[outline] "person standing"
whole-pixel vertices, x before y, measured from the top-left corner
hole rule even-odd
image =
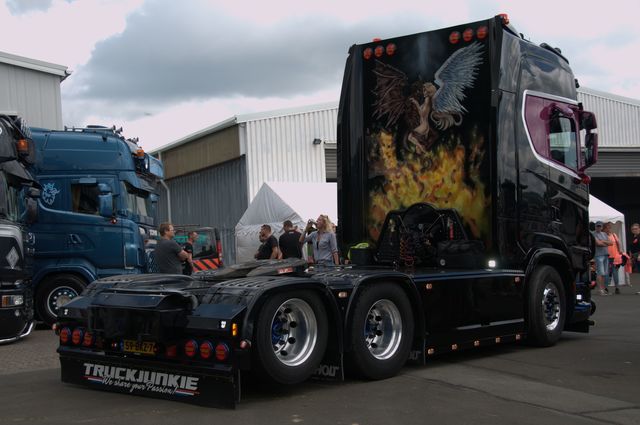
[[[277,239],[272,235],[272,231],[271,227],[267,224],[262,224],[259,234],[259,239],[261,244],[258,250],[254,256],[257,260],[268,259],[276,259],[279,257],[280,253]]]
[[[615,294],[620,294],[619,283],[619,269],[622,262],[622,255],[617,235],[612,231],[612,222],[608,222],[603,225],[603,230],[607,235],[611,243],[608,247],[608,278],[606,282],[607,287],[612,277],[615,288]]]
[[[594,259],[596,266],[596,280],[599,290],[600,295],[608,295],[608,291],[605,284],[608,273],[608,248],[612,243],[606,233],[602,231],[603,227],[602,221],[597,221],[595,224],[594,239],[595,237],[595,250]]]
[[[171,223],[165,222],[160,225],[159,232],[161,237],[157,244],[154,252],[155,262],[160,273],[178,274],[182,274],[182,262],[188,258],[188,255],[173,238],[175,235],[175,229]]]
[[[339,265],[339,259],[336,238],[331,221],[327,215],[320,215],[316,221],[317,231],[307,234],[311,229],[313,222],[309,221],[304,231],[298,240],[301,243],[311,242],[313,249],[313,255],[315,263],[323,265]]]
[[[633,223],[630,228],[632,235],[628,245],[628,251],[630,255],[633,266],[633,273],[640,273],[640,223]]]
[[[183,274],[187,275],[191,275],[193,272],[193,245],[197,239],[198,235],[196,231],[190,231],[188,234],[188,238],[183,247],[184,251],[188,253],[188,258],[184,261]]]
[[[285,220],[283,223],[283,229],[284,233],[279,237],[279,245],[283,258],[302,258],[301,243],[299,242],[301,234],[297,229],[297,225],[294,229],[293,223],[289,220]]]
[[[628,251],[632,265],[632,274],[640,273],[640,223],[633,223],[630,228],[632,235],[630,240],[628,244]],[[640,295],[640,292],[636,292],[637,295]]]

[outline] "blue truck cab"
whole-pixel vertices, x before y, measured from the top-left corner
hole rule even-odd
[[[156,187],[163,175],[162,163],[144,152],[137,144],[137,139],[125,139],[115,127],[91,126],[87,128],[58,131],[36,128],[31,128],[35,147],[35,162],[31,170],[42,187],[42,194],[38,203],[38,220],[29,227],[35,238],[34,271],[33,279],[36,313],[45,323],[53,323],[60,307],[81,293],[86,285],[96,279],[118,274],[138,274],[147,271],[146,242],[158,236],[154,219],[157,200]]]

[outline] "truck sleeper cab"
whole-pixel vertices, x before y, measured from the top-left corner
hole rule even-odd
[[[575,82],[567,61],[555,50],[527,42],[500,16],[488,20],[351,47],[346,65],[338,118],[338,172],[339,239],[344,253],[352,246],[368,246],[360,264],[332,267],[309,267],[301,260],[262,260],[184,276],[115,277],[94,282],[83,296],[66,305],[59,322],[62,380],[112,391],[130,391],[111,383],[129,379],[130,385],[150,379],[159,391],[135,387],[133,393],[209,405],[233,405],[240,400],[240,374],[248,371],[278,385],[293,385],[313,376],[341,379],[347,369],[371,380],[394,376],[408,360],[424,363],[430,355],[527,339],[540,347],[554,344],[565,330],[588,332],[592,307],[588,284],[579,279],[589,260],[587,167],[596,161],[597,141],[595,117],[575,101]],[[175,397],[183,382],[191,382],[189,397]]]
[[[146,272],[145,244],[157,236],[154,219],[157,200],[156,186],[163,173],[161,163],[142,151],[134,140],[126,139],[114,128],[94,126],[84,129],[67,129],[63,132],[32,128],[36,149],[36,160],[32,170],[43,188],[39,206],[39,219],[29,227],[35,238],[34,285],[37,315],[49,325],[54,322],[60,307],[81,293],[88,283],[98,278],[113,275]]]

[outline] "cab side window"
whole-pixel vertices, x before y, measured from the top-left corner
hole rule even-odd
[[[575,122],[571,118],[563,116],[559,114],[552,114],[549,121],[549,141],[550,155],[553,160],[560,163],[573,170],[577,170],[578,166],[577,146]]]
[[[536,95],[527,94],[525,99],[524,110],[525,125],[532,148],[539,160],[545,162],[549,165],[558,168],[567,168],[575,172],[580,167],[579,150],[579,139],[574,109],[575,105],[562,102],[556,99],[546,98]]]
[[[99,204],[98,195],[99,193],[97,185],[75,184],[71,184],[72,206],[72,212],[97,215],[99,211]]]

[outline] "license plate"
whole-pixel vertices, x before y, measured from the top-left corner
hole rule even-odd
[[[124,340],[124,351],[126,352],[142,354],[155,355],[155,342],[139,342],[135,340]]]

